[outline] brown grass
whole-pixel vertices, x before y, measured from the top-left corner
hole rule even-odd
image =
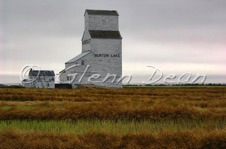
[[[141,134],[130,134],[122,136],[115,135],[106,133],[95,133],[91,132],[84,135],[63,134],[45,133],[25,133],[17,132],[9,129],[4,131],[0,132],[0,140],[1,148],[21,148],[25,149],[38,148],[74,148],[81,149],[86,148],[95,149],[110,148],[108,149],[117,148],[136,148],[138,149],[143,148],[152,149],[150,148],[160,149],[164,148],[175,149],[221,149],[226,148],[226,131],[213,131],[209,132],[205,131],[199,131],[191,132],[193,131],[175,132],[174,133],[170,132],[164,131],[156,135],[143,133]]]
[[[118,89],[84,89],[68,90],[46,89],[0,89],[0,120],[21,119],[34,119],[38,120],[61,119],[61,120],[68,119],[74,120],[83,119],[132,119],[141,120],[145,119],[152,120],[184,118],[193,119],[202,119],[209,118],[226,119],[226,87],[158,87],[160,88],[153,87],[148,88],[128,88],[120,90]]]
[[[92,130],[88,133],[78,135],[71,133],[35,132],[25,132],[13,129],[8,129],[0,131],[0,148],[91,148],[93,149],[98,148],[171,148],[189,149],[198,148],[202,149],[213,148],[226,148],[226,131],[224,126],[220,129],[214,129],[215,120],[223,124],[226,122],[226,87],[155,87],[133,88],[121,89],[95,89],[97,88],[68,90],[54,89],[0,89],[0,120],[70,120],[80,120],[84,119],[89,120],[96,119],[102,121],[108,120],[117,121],[117,120],[134,121],[151,120],[149,121],[162,120],[191,120],[192,122],[199,121],[203,122],[211,120],[210,122],[211,126],[207,126],[201,129],[178,131],[173,131],[163,130],[158,133],[146,133],[142,132],[135,134],[130,133],[121,135],[107,132],[93,132]]]

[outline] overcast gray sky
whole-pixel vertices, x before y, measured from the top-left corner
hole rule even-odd
[[[120,31],[123,37],[123,75],[133,74],[136,83],[145,79],[150,75],[150,69],[146,66],[153,66],[159,69],[165,74],[176,74],[178,75],[190,72],[195,75],[198,74],[207,74],[207,82],[226,83],[226,0],[144,0],[140,1],[136,0],[41,0],[0,0],[0,83],[15,83],[20,82],[19,77],[22,67],[27,64],[33,64],[41,66],[42,69],[52,69],[57,73],[64,68],[64,63],[81,52],[81,39],[84,29],[84,13],[85,9],[96,9],[117,10],[120,16]]]

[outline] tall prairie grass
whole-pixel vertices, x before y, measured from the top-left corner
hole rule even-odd
[[[88,149],[86,148],[95,149],[120,149],[124,148],[133,149],[138,149],[142,148],[149,149],[203,149],[226,149],[226,131],[221,131],[217,130],[209,131],[200,130],[177,132],[173,132],[163,131],[157,134],[148,133],[130,134],[120,135],[102,132],[91,132],[81,135],[70,134],[64,133],[58,134],[54,133],[32,132],[19,132],[11,129],[7,129],[0,132],[0,148],[21,148],[25,149],[38,148],[52,149],[53,148],[65,148],[72,149],[76,148],[81,149]]]
[[[52,121],[54,120],[48,121],[24,120],[20,121],[18,120],[0,121],[0,131],[7,129],[11,129],[20,131],[25,132],[46,132],[61,133],[84,134],[90,131],[95,132],[103,132],[118,135],[133,134],[148,133],[152,134],[157,133],[164,131],[175,132],[179,132],[187,130],[206,130],[210,131],[215,130],[222,130],[226,129],[226,121],[212,120],[213,119],[201,121],[184,119],[180,119],[178,120],[170,120],[150,121],[146,121],[148,120],[138,122],[134,120],[130,121],[124,121],[120,120],[116,121],[110,120],[89,120],[67,121]]]
[[[8,88],[0,89],[0,148],[171,148],[226,148],[226,87],[130,87],[122,89],[98,89],[98,88],[66,90],[58,89],[27,89],[23,88],[19,89]]]

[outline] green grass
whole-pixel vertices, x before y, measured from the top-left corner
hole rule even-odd
[[[12,109],[12,106],[2,106],[0,109],[4,111],[8,111],[8,110]]]
[[[109,120],[88,120],[68,121],[52,121],[54,120],[47,121],[21,120],[23,121],[16,120],[0,121],[0,131],[7,129],[12,129],[24,132],[31,132],[36,131],[41,132],[66,133],[79,134],[83,134],[89,132],[105,132],[120,135],[130,134],[149,133],[158,133],[163,131],[180,132],[180,131],[201,129],[206,130],[214,130],[219,129],[221,130],[226,129],[226,120],[192,120],[184,119],[182,120],[172,120],[150,121],[147,120],[143,121],[125,121],[121,120],[117,121]]]

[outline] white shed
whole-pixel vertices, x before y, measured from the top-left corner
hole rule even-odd
[[[54,71],[50,70],[32,70],[32,68],[29,72],[28,77],[29,78],[22,81],[22,85],[27,88],[55,88],[55,75]]]

